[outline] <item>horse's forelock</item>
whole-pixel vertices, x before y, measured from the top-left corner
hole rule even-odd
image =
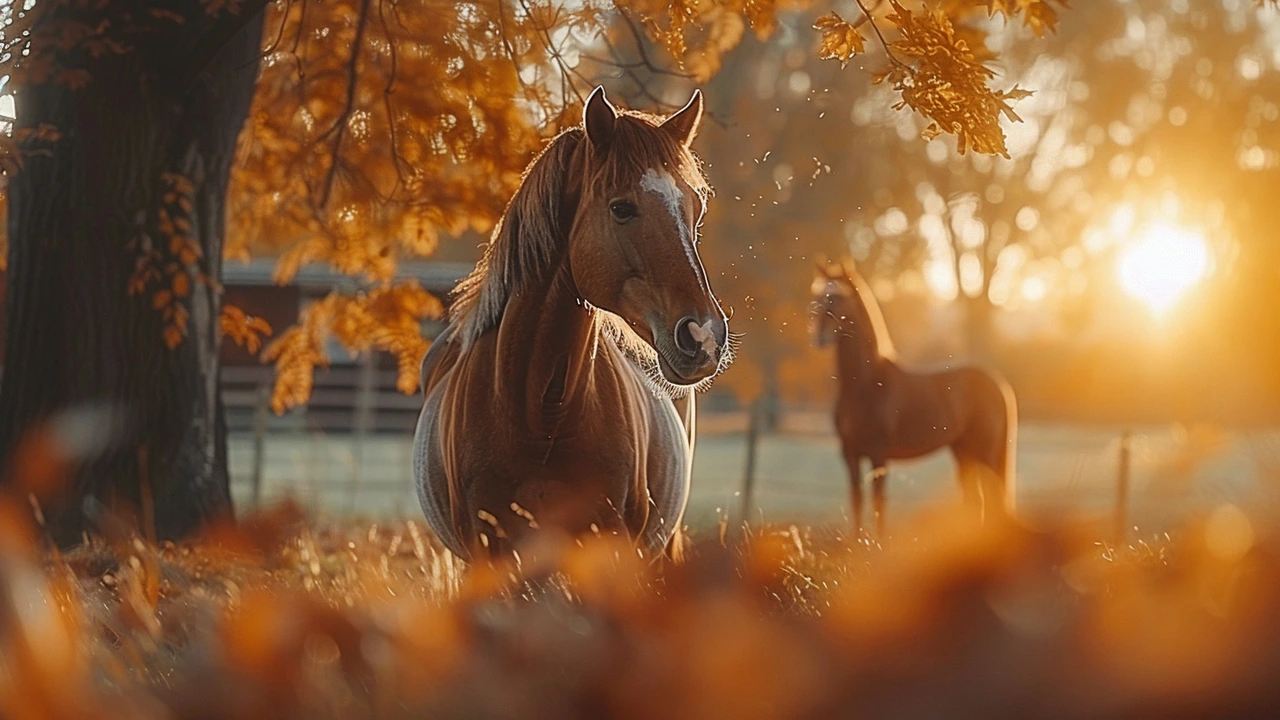
[[[583,192],[607,192],[639,183],[644,174],[651,170],[663,170],[682,181],[704,200],[709,193],[710,189],[698,159],[687,146],[677,140],[667,131],[660,127],[661,119],[644,113],[624,110],[620,112],[609,147],[602,153],[589,152],[588,182]]]

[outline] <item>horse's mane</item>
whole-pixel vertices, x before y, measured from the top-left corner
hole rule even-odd
[[[877,300],[867,283],[854,272],[846,272],[842,278],[852,289],[857,296],[853,298],[862,311],[858,320],[863,329],[870,330],[870,337],[873,343],[873,350],[883,357],[893,360],[898,356]]]
[[[602,158],[597,155],[581,128],[574,128],[557,135],[528,167],[517,190],[492,235],[477,266],[454,290],[455,300],[449,318],[457,325],[464,348],[497,325],[508,299],[526,285],[543,279],[564,251],[575,208],[565,206],[566,197],[586,198],[636,180],[649,168],[663,168],[692,187],[704,201],[709,189],[698,160],[689,149],[657,127],[663,120],[648,114],[619,110],[612,139]],[[579,188],[570,187],[571,180],[580,183]]]

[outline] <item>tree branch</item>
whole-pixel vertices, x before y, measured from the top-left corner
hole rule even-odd
[[[362,49],[364,35],[370,11],[371,0],[362,0],[360,14],[357,20],[347,72],[347,91],[343,109],[332,127],[319,137],[323,139],[333,133],[334,139],[331,164],[326,174],[324,188],[320,203],[321,207],[328,206],[341,158],[341,149],[350,116],[353,112],[358,81],[358,67]]]
[[[910,66],[904,63],[894,55],[889,44],[878,25],[873,19],[871,14],[872,10],[869,10],[862,0],[854,0],[874,32],[883,48],[888,59],[893,64],[908,71],[913,70]],[[872,9],[879,6],[878,2]]]
[[[230,9],[219,12],[212,19],[207,28],[195,42],[195,46],[187,55],[183,65],[174,76],[174,85],[184,96],[196,84],[226,45],[252,22],[263,22],[265,16],[264,9],[273,0],[245,0],[234,11]]]

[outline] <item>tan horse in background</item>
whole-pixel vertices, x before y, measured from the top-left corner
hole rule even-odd
[[[694,431],[694,390],[709,383],[731,360],[727,320],[715,298],[697,252],[697,232],[709,188],[690,147],[702,115],[702,98],[697,91],[686,107],[665,120],[613,108],[599,87],[585,105],[583,126],[559,134],[530,166],[474,272],[459,285],[449,326],[422,361],[425,400],[416,431],[415,471],[421,503],[430,526],[450,550],[465,559],[515,552],[534,530],[573,537],[594,533],[625,535],[650,552],[662,552],[676,538],[689,493]]]
[[[1014,509],[1017,414],[1015,397],[1011,386],[995,372],[970,365],[923,373],[906,371],[898,364],[891,340],[874,295],[850,263],[843,266],[820,261],[812,287],[814,340],[820,347],[835,341],[839,387],[835,413],[835,423],[852,486],[852,511],[856,531],[862,529],[863,479],[860,467],[863,457],[870,461],[877,536],[884,537],[885,493],[888,460],[915,458],[945,447],[950,448],[958,467],[958,478],[965,502],[979,518]]]

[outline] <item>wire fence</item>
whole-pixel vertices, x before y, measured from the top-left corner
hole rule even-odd
[[[1106,523],[1121,537],[1136,524],[1141,530],[1157,529],[1200,509],[1227,501],[1268,513],[1280,510],[1280,434],[1274,432],[1232,432],[1205,428],[1088,426],[1032,422],[1023,424],[1019,434],[1018,508],[1037,515],[1085,515]],[[289,497],[318,512],[369,517],[415,517],[420,513],[412,470],[412,431],[418,400],[397,394],[376,369],[354,369],[341,383],[355,383],[358,391],[338,399],[356,404],[342,413],[321,382],[316,386],[321,405],[280,419],[268,413],[262,387],[242,395],[240,422],[233,422],[229,445],[233,494],[242,507]],[[704,526],[726,519],[837,521],[848,515],[849,482],[828,412],[782,407],[770,429],[757,411],[705,412],[699,416],[692,494],[686,518],[691,525]],[[958,500],[953,463],[944,451],[915,461],[891,464],[889,488],[891,510]]]

